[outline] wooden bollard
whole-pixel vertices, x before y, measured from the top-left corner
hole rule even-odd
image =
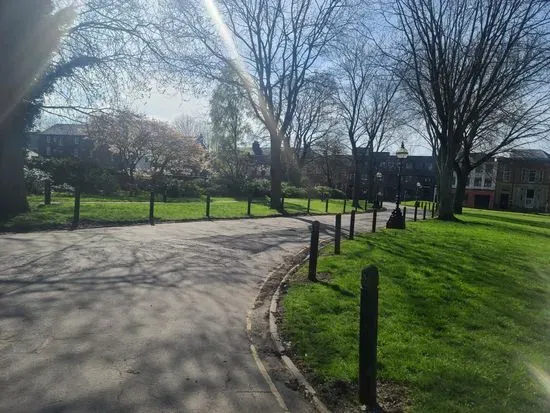
[[[247,215],[250,216],[251,216],[251,210],[252,200],[252,196],[249,195],[247,201]]]
[[[360,315],[359,338],[359,399],[361,404],[366,405],[370,412],[377,407],[377,338],[378,316],[378,294],[379,274],[376,266],[371,265],[363,269],[361,276]]]
[[[81,194],[79,189],[76,189],[75,192],[74,209],[73,213],[73,217],[72,228],[75,229],[78,227],[79,223],[80,212],[80,208]]]
[[[347,213],[346,212],[347,198],[344,199],[343,210],[343,214]]]
[[[149,215],[149,221],[150,225],[154,225],[154,212],[155,196],[155,192],[153,191],[151,191],[150,196]]]
[[[311,198],[310,194],[309,196],[308,194],[307,209],[307,214],[310,214]]]
[[[415,223],[417,221],[418,205],[419,204],[415,204],[414,215],[414,219]]]
[[[375,233],[376,231],[377,212],[377,211],[378,210],[374,209],[373,213],[372,230],[371,228],[372,233]]]
[[[365,199],[365,205],[364,210],[367,211],[368,207],[368,199]]]
[[[340,249],[341,243],[341,214],[336,214],[335,219],[335,237],[334,252],[336,255],[340,254],[341,248]]]
[[[317,269],[318,252],[319,244],[319,235],[320,225],[319,221],[314,221],[312,224],[311,240],[310,244],[309,263],[308,279],[311,281],[317,281],[316,277]]]
[[[435,212],[435,203],[432,203],[431,208],[431,217],[434,218]]]
[[[426,204],[424,204],[423,211],[423,220],[426,220],[426,216],[427,210]]]
[[[207,194],[206,203],[206,217],[209,218],[210,218],[210,210],[211,198],[209,194]]]
[[[284,206],[285,200],[284,194],[281,199],[281,210],[285,211],[284,210]]]
[[[356,214],[355,210],[353,210],[351,211],[350,222],[349,239],[352,240],[354,239],[355,218],[355,214]]]
[[[328,213],[329,203],[329,197],[326,198],[325,207],[325,212]]]

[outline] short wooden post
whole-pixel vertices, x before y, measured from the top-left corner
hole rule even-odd
[[[418,205],[419,204],[415,204],[414,215],[414,219],[415,223],[417,221]]]
[[[365,199],[365,205],[364,210],[367,211],[368,207],[368,199]]]
[[[150,200],[149,217],[149,221],[150,225],[154,225],[154,212],[155,196],[155,192],[153,191],[151,191],[150,196]]]
[[[284,210],[285,196],[283,195],[281,199],[281,209]]]
[[[79,189],[75,190],[74,208],[73,217],[72,228],[75,229],[77,228],[79,224],[80,210],[80,206],[81,194]]]
[[[344,199],[343,210],[343,214],[347,213],[346,212],[347,198]]]
[[[335,237],[334,252],[336,255],[340,254],[341,250],[340,246],[341,244],[341,214],[336,214],[335,219]]]
[[[435,212],[435,203],[432,202],[431,211],[431,217],[434,218]]]
[[[167,190],[168,189],[164,188],[163,193],[163,203],[166,203],[167,201]]]
[[[210,218],[210,211],[211,197],[208,193],[207,195],[206,200],[206,217],[209,218]]]
[[[423,220],[426,220],[427,207],[425,203],[424,205],[423,210]]]
[[[309,262],[309,266],[308,279],[311,281],[317,281],[316,277],[317,269],[318,252],[319,244],[319,235],[320,225],[319,221],[314,221],[312,224],[311,240],[310,245]]]
[[[325,207],[325,212],[328,213],[329,203],[329,197],[326,198]]]
[[[377,406],[377,338],[378,316],[378,296],[379,274],[376,266],[371,265],[362,270],[361,279],[360,312],[359,345],[359,400],[362,405],[366,405],[368,409],[375,409]]]
[[[252,200],[252,196],[249,195],[247,201],[247,215],[250,216],[251,216],[251,210]]]
[[[371,228],[372,233],[375,233],[376,231],[377,212],[377,209],[374,209],[373,213],[372,230]]]
[[[47,178],[44,182],[44,205],[51,205],[51,181],[48,179]]]
[[[350,222],[349,239],[352,240],[354,239],[355,218],[355,214],[356,214],[355,210],[353,210],[351,211]]]
[[[307,214],[310,214],[311,198],[310,194],[309,196],[308,194],[307,209]]]

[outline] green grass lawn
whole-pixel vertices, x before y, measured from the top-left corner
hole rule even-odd
[[[81,197],[80,221],[82,225],[103,225],[141,223],[148,222],[149,212],[149,202],[147,197],[143,195],[137,197],[119,196],[86,196]],[[28,196],[31,211],[16,216],[6,222],[0,222],[0,230],[28,230],[67,227],[73,220],[74,197],[66,194],[54,194],[52,198],[52,204],[47,206],[43,205],[43,196]],[[162,198],[158,196],[155,203],[155,218],[157,222],[202,219],[206,217],[206,197],[196,198],[169,198],[167,203],[160,202]],[[224,197],[211,197],[210,218],[242,218],[247,217],[247,200]],[[257,217],[276,216],[281,215],[277,210],[271,209],[267,199],[254,199],[251,208],[251,217]],[[290,214],[307,214],[307,199],[286,198],[285,203],[285,213]],[[311,201],[310,214],[325,214],[325,202],[316,199]],[[328,213],[341,213],[344,209],[344,200],[329,200]],[[351,201],[346,201],[346,213],[351,212]]]
[[[388,230],[344,242],[341,257],[331,255],[332,247],[326,247],[319,260],[320,283],[307,282],[305,268],[301,268],[292,281],[288,294],[283,299],[284,317],[282,327],[285,339],[292,343],[292,350],[322,392],[347,382],[348,397],[356,397],[355,389],[358,373],[358,318],[361,269],[370,264],[376,264],[380,270],[379,333],[379,378],[408,391],[408,412],[550,412],[550,387],[544,390],[532,369],[550,372],[550,216],[471,210],[466,209],[460,224],[431,221],[409,223],[406,231]]]

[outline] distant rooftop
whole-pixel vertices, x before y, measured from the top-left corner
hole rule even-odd
[[[87,136],[87,129],[86,125],[80,124],[56,124],[48,128],[40,133],[46,135],[60,135],[81,136]]]
[[[550,161],[550,154],[542,150],[534,149],[514,149],[509,152],[509,158],[514,159],[542,160]]]

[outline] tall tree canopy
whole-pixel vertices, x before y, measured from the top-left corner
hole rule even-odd
[[[432,148],[437,161],[440,204],[439,218],[445,220],[454,220],[451,186],[454,168],[463,179],[478,162],[472,164],[470,153],[476,145],[487,153],[480,161],[481,163],[498,151],[541,133],[546,122],[549,97],[547,82],[550,53],[549,44],[550,2],[543,0],[432,0],[428,1],[396,0],[397,27],[403,37],[403,42],[394,49],[401,53],[397,56],[398,72],[411,98],[424,120]],[[456,194],[461,200],[465,182]]]

